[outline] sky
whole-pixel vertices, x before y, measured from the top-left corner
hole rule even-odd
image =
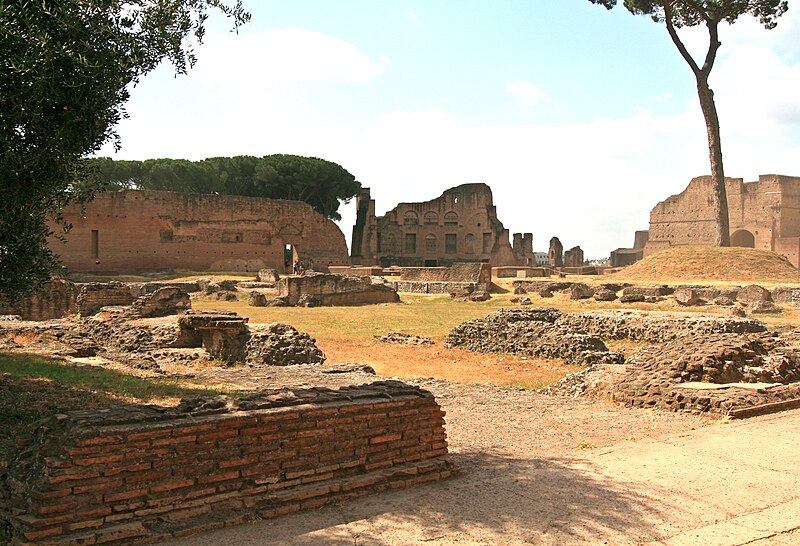
[[[550,238],[557,235],[566,249],[580,245],[588,259],[607,257],[612,249],[632,246],[635,230],[647,229],[650,210],[660,201],[683,190],[693,177],[709,174],[707,138],[692,73],[671,41],[664,26],[619,7],[610,11],[584,0],[244,0],[253,19],[235,34],[224,17],[211,17],[204,42],[196,48],[198,63],[185,75],[176,75],[171,65],[162,65],[131,90],[126,119],[117,128],[123,148],[104,147],[98,154],[118,159],[178,158],[196,160],[217,156],[288,154],[317,157],[340,164],[371,190],[379,216],[402,202],[428,201],[459,184],[481,182],[490,185],[499,218],[510,232],[532,232],[534,250],[546,252]],[[775,30],[766,30],[750,17],[720,28],[721,49],[710,80],[718,106],[726,175],[752,182],[761,174],[800,175],[800,14],[793,2]],[[707,46],[705,27],[681,31],[694,56],[701,59]],[[355,216],[354,200],[340,207],[343,218],[339,224],[349,243]]]

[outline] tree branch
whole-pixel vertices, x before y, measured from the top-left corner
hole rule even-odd
[[[676,46],[682,56],[689,65],[694,74],[698,77],[701,73],[701,70],[679,37],[672,21],[672,0],[664,0],[662,6],[663,4],[665,19],[665,23],[669,34],[673,42]]]

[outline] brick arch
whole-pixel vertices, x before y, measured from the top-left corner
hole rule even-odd
[[[755,248],[755,239],[754,235],[750,231],[742,229],[743,230],[738,230],[731,234],[730,244],[734,247],[740,247]]]

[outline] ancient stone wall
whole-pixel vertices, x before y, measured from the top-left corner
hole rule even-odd
[[[381,303],[392,303],[400,300],[394,288],[387,284],[381,283],[375,283],[369,278],[365,277],[345,276],[329,274],[312,274],[301,276],[284,277],[277,284],[279,297],[286,297],[288,305],[298,305],[305,299],[313,298],[313,305],[355,305]]]
[[[448,457],[442,410],[430,393],[398,382],[380,382],[360,387],[266,391],[237,400],[223,398],[184,400],[178,408],[139,406],[103,411],[78,411],[56,416],[40,424],[32,436],[20,439],[19,449],[11,458],[2,488],[10,513],[4,514],[14,527],[13,544],[132,544],[152,542],[313,508],[352,497],[444,478],[454,471]]]
[[[532,234],[515,234],[516,249],[510,244],[508,232],[498,218],[489,185],[478,183],[463,185],[448,189],[438,199],[417,203],[401,203],[381,217],[375,217],[375,201],[371,199],[369,189],[365,187],[357,199],[357,217],[353,232],[351,257],[354,263],[362,265],[441,266],[463,261],[476,262],[490,262],[494,265],[533,265]]]
[[[30,296],[23,298],[14,305],[0,306],[0,315],[18,315],[24,320],[40,321],[61,318],[77,311],[77,305],[78,287],[71,282],[63,280],[54,280],[43,285],[42,290]]]
[[[796,267],[800,262],[800,178],[778,175],[761,175],[757,182],[745,182],[741,179],[726,178],[726,186],[728,201],[731,245],[774,251],[786,256]],[[713,245],[715,228],[714,213],[709,203],[712,188],[711,177],[695,177],[683,192],[657,204],[651,211],[649,240],[645,246],[644,256],[672,246],[700,245]]]
[[[85,215],[79,206],[68,207],[64,212],[65,219],[73,225],[66,246],[54,241],[51,246],[70,270],[109,273],[173,270],[257,271],[264,268],[273,268],[284,273],[286,264],[298,257],[307,263],[313,260],[315,269],[324,270],[330,265],[350,264],[344,236],[336,225],[303,202],[234,196],[187,194],[158,191],[101,192],[86,206]]]
[[[458,263],[448,267],[410,267],[402,268],[400,280],[405,281],[442,282],[470,282],[488,286],[492,281],[492,269],[490,264],[484,263]]]

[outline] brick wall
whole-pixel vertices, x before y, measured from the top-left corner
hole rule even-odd
[[[13,305],[5,306],[0,306],[0,315],[20,315],[23,320],[30,320],[37,321],[61,318],[76,311],[76,298],[78,294],[78,288],[73,283],[63,280],[53,280],[43,285],[41,291],[24,298]]]
[[[338,500],[447,477],[455,471],[447,456],[443,413],[431,393],[396,382],[379,382],[368,385],[338,389],[286,389],[267,391],[237,400],[221,398],[185,400],[178,408],[135,406],[115,410],[73,412],[41,422],[31,437],[23,439],[8,464],[0,507],[6,503],[14,530],[12,544],[130,544],[150,542],[316,507]]]
[[[237,196],[188,194],[160,191],[129,191],[101,192],[83,209],[78,206],[67,207],[63,212],[65,219],[73,225],[65,244],[53,242],[52,246],[69,270],[102,273],[116,273],[171,270],[220,271],[257,271],[264,268],[272,268],[285,272],[285,245],[291,245],[295,254],[306,262],[313,260],[315,269],[324,271],[330,265],[349,265],[350,261],[344,236],[334,222],[325,218],[304,202]]]

